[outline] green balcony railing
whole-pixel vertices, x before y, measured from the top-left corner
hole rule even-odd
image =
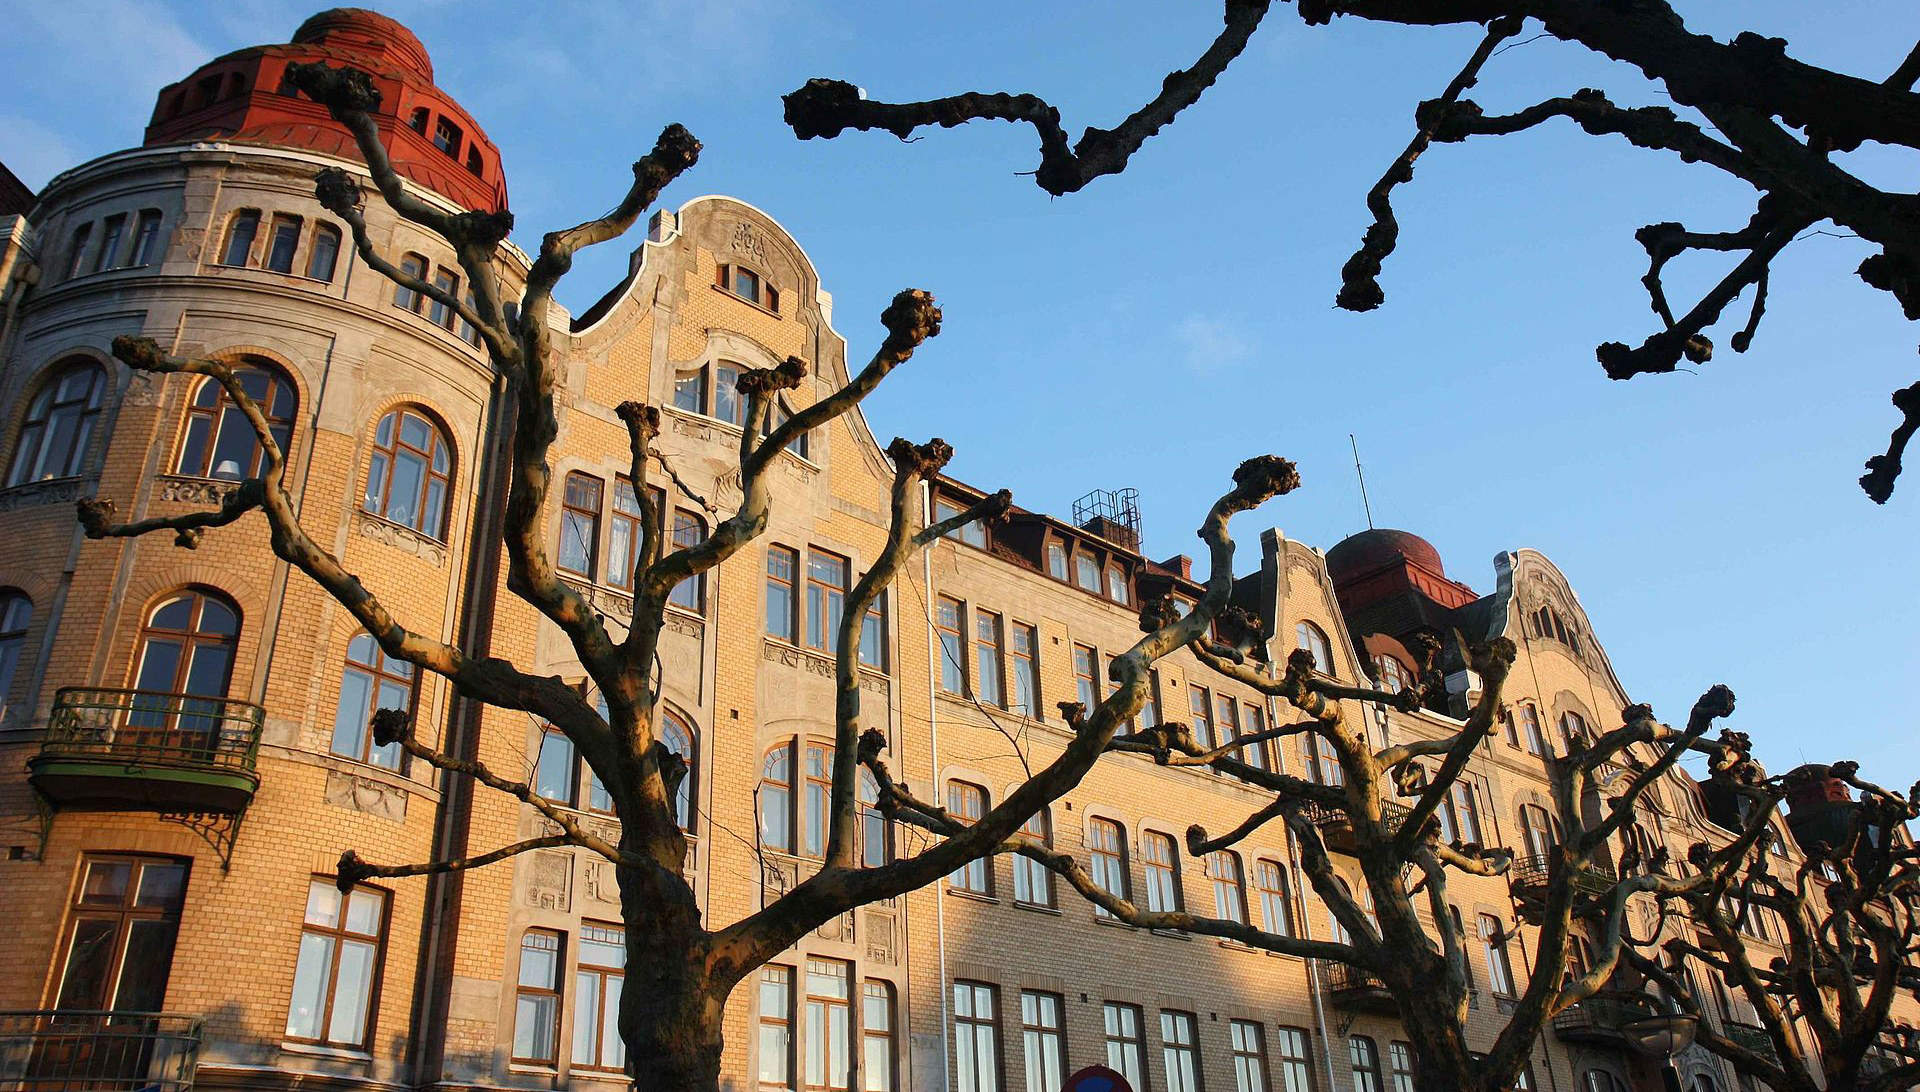
[[[1726,1039],[1771,1062],[1777,1063],[1778,1057],[1773,1042],[1764,1028],[1751,1024],[1729,1020],[1722,1023],[1722,1034]]]
[[[1537,917],[1543,911],[1557,855],[1541,855],[1517,858],[1508,871],[1510,891],[1517,903],[1522,917],[1537,924]],[[1619,878],[1610,867],[1595,864],[1577,866],[1571,878],[1574,893],[1586,899],[1579,906],[1592,909],[1613,887]]]
[[[40,751],[28,763],[34,787],[54,805],[192,812],[232,812],[244,809],[258,786],[257,759],[265,712],[259,705],[227,698],[147,691],[68,687],[57,692]]]
[[[177,1014],[44,1010],[0,1012],[0,1090],[7,1092],[191,1092],[202,1035],[202,1022],[197,1018]]]

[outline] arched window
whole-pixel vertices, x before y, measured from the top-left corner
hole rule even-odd
[[[1263,928],[1270,933],[1287,936],[1294,935],[1290,888],[1285,867],[1275,860],[1262,858],[1256,861],[1255,882],[1259,894]]]
[[[7,480],[7,486],[76,475],[82,472],[98,416],[105,384],[104,370],[91,359],[77,359],[57,367],[30,403],[22,426]]]
[[[1524,804],[1520,809],[1521,826],[1527,854],[1534,857],[1547,857],[1558,843],[1548,815],[1543,807],[1533,804]]]
[[[1333,662],[1327,637],[1324,631],[1312,622],[1302,620],[1296,627],[1297,647],[1306,650],[1312,655],[1315,669],[1325,674],[1333,675]]]
[[[1590,741],[1588,730],[1585,720],[1578,712],[1567,710],[1562,713],[1560,720],[1564,747],[1570,752],[1577,748],[1584,748]]]
[[[0,589],[0,716],[4,715],[13,681],[25,647],[26,634],[32,613],[32,601],[17,588]]]
[[[150,610],[143,624],[135,663],[134,688],[152,696],[136,699],[127,723],[134,736],[174,747],[180,744],[174,732],[210,737],[221,725],[216,703],[182,701],[177,719],[173,708],[179,695],[220,700],[227,695],[241,624],[239,609],[219,593],[193,587],[169,594]]]
[[[235,480],[258,477],[264,465],[264,454],[251,424],[220,382],[210,377],[201,382],[191,404],[175,473],[189,476]],[[249,356],[235,370],[242,389],[258,405],[268,422],[269,430],[284,455],[289,453],[298,398],[291,380],[268,362]]]
[[[129,266],[146,266],[157,260],[161,254],[160,228],[163,214],[157,209],[145,209],[139,212]]]
[[[761,844],[767,849],[790,853],[793,847],[791,816],[792,786],[791,745],[783,744],[767,753],[758,793],[758,804]]]
[[[1177,849],[1172,837],[1156,832],[1142,834],[1142,852],[1145,871],[1147,908],[1150,912],[1169,913],[1179,911],[1182,901],[1178,873]]]
[[[450,447],[440,427],[415,408],[399,408],[384,415],[376,430],[362,509],[441,541],[446,539],[446,514],[451,472]]]
[[[676,822],[683,831],[693,832],[694,805],[697,762],[696,735],[691,725],[672,712],[663,710],[661,725],[658,738],[668,751],[680,757],[686,765],[686,771],[674,792],[673,809]]]
[[[370,633],[360,633],[349,642],[330,749],[337,755],[396,770],[400,769],[404,752],[398,742],[378,746],[373,743],[369,723],[374,710],[395,709],[412,713],[415,699],[415,674],[413,664],[389,658]]]
[[[984,787],[960,781],[948,781],[948,811],[954,819],[969,825],[977,821],[984,815],[988,805],[988,796]],[[992,870],[988,859],[977,858],[964,864],[949,876],[949,883],[954,889],[988,896],[992,895]]]
[[[1118,899],[1130,899],[1126,856],[1126,837],[1120,823],[1104,819],[1093,819],[1089,826],[1088,844],[1092,881],[1104,891]],[[1102,907],[1096,906],[1096,916],[1111,917],[1110,913]]]
[[[331,224],[319,223],[314,230],[306,270],[306,277],[326,282],[333,281],[342,239],[341,231]]]
[[[1618,1078],[1608,1071],[1596,1068],[1588,1070],[1584,1077],[1585,1092],[1626,1092],[1626,1085]]]
[[[1216,916],[1224,920],[1243,924],[1247,918],[1244,884],[1239,857],[1230,851],[1220,850],[1209,854],[1207,860],[1207,872],[1212,883],[1216,906]]]
[[[1382,1092],[1380,1060],[1376,1042],[1368,1036],[1356,1035],[1349,1038],[1349,1048],[1354,1092]]]
[[[1397,694],[1411,685],[1413,678],[1412,670],[1395,656],[1385,653],[1374,656],[1373,661],[1377,677],[1379,689],[1385,692]]]
[[[220,264],[228,266],[241,267],[246,266],[259,230],[261,215],[259,209],[243,209],[236,212],[230,222]]]

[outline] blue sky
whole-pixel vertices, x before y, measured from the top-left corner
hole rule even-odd
[[[1396,199],[1403,238],[1383,277],[1388,305],[1366,316],[1331,308],[1339,270],[1367,222],[1362,196],[1410,135],[1413,105],[1439,92],[1478,39],[1474,29],[1410,30],[1355,22],[1310,29],[1281,4],[1223,80],[1117,175],[1057,201],[1017,174],[1036,165],[1030,129],[980,123],[906,144],[880,134],[798,143],[780,123],[779,95],[814,75],[841,76],[893,101],[969,89],[1038,91],[1060,106],[1070,130],[1115,122],[1200,51],[1218,28],[1218,5],[1099,2],[1032,4],[892,5],[686,0],[388,3],[379,8],[412,26],[433,53],[438,75],[503,149],[522,243],[609,206],[662,124],[680,121],[706,143],[701,164],[667,198],[726,192],[762,206],[795,233],[819,266],[856,358],[873,346],[878,309],[901,286],[930,288],[946,308],[945,333],[868,403],[877,433],[950,439],[958,476],[1060,514],[1088,488],[1139,487],[1149,553],[1195,552],[1191,530],[1241,458],[1270,451],[1298,460],[1307,486],[1236,528],[1247,555],[1264,525],[1325,548],[1364,526],[1348,443],[1358,436],[1377,522],[1433,540],[1455,578],[1488,592],[1496,551],[1532,545],[1565,568],[1631,693],[1676,722],[1705,686],[1725,681],[1770,768],[1854,756],[1890,785],[1920,779],[1916,535],[1920,530],[1920,469],[1879,509],[1853,483],[1894,422],[1888,393],[1915,380],[1917,327],[1851,273],[1867,250],[1855,239],[1807,237],[1776,263],[1766,321],[1744,357],[1725,347],[1746,312],[1713,332],[1719,354],[1696,372],[1610,383],[1592,358],[1598,341],[1637,342],[1653,330],[1633,229],[1658,220],[1723,231],[1745,223],[1752,197],[1718,173],[1555,125],[1516,137],[1434,148]],[[157,89],[218,52],[285,38],[318,3],[73,0],[16,7],[0,47],[0,156],[34,187],[65,166],[138,142]],[[1920,37],[1920,10],[1908,0],[1856,0],[1840,9],[1774,0],[1680,0],[1693,28],[1725,37],[1744,28],[1786,38],[1794,55],[1879,80]],[[1472,97],[1498,112],[1591,85],[1632,106],[1665,101],[1634,73],[1548,39],[1513,47],[1490,63]],[[578,263],[561,295],[581,309],[625,270],[618,244]],[[1676,263],[1668,288],[1686,306],[1723,266],[1707,259]],[[1854,164],[1870,178],[1912,180],[1914,161],[1870,148]]]

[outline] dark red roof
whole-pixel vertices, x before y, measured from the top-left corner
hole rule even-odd
[[[213,59],[185,79],[162,89],[144,139],[147,145],[200,139],[296,148],[348,159],[361,160],[352,137],[319,105],[293,92],[283,83],[286,67],[293,62],[317,62],[367,71],[382,96],[375,118],[394,167],[407,178],[469,209],[503,210],[507,205],[506,187],[498,151],[472,116],[434,84],[431,58],[417,37],[398,21],[366,9],[340,8],[321,12],[304,21],[288,43],[250,47]]]
[[[1429,570],[1436,576],[1444,576],[1444,570],[1438,550],[1421,537],[1405,531],[1386,529],[1370,529],[1345,538],[1328,551],[1326,558],[1329,574],[1336,582],[1364,574],[1385,566],[1410,561]]]

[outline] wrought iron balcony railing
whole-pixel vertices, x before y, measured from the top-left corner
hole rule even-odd
[[[202,1023],[198,1018],[174,1014],[46,1010],[0,1012],[0,1088],[12,1092],[191,1092],[202,1035]]]
[[[1554,865],[1560,859],[1555,855],[1541,855],[1517,858],[1508,871],[1510,892],[1523,919],[1535,924],[1543,911]],[[1598,906],[1597,901],[1610,891],[1619,878],[1612,868],[1598,864],[1586,864],[1576,867],[1570,879],[1576,896],[1576,912],[1585,912]]]
[[[1328,848],[1340,852],[1351,852],[1355,844],[1351,819],[1345,809],[1315,802],[1308,802],[1302,806],[1301,815],[1319,829],[1323,840]],[[1388,801],[1382,801],[1382,824],[1388,834],[1397,832],[1410,812],[1408,807]]]
[[[1778,1056],[1772,1040],[1766,1030],[1759,1026],[1742,1022],[1727,1020],[1722,1023],[1722,1036],[1728,1040],[1769,1061],[1778,1063]]]
[[[265,711],[258,705],[233,699],[146,691],[67,687],[58,690],[40,751],[28,764],[33,785],[54,805],[196,813],[233,813],[244,810],[258,786],[256,764]]]
[[[1337,961],[1319,960],[1318,971],[1323,990],[1329,1001],[1337,1007],[1380,1013],[1397,1013],[1398,1008],[1391,991],[1383,982],[1363,969]]]
[[[1554,1016],[1552,1024],[1557,1036],[1564,1041],[1626,1047],[1627,1041],[1621,1029],[1627,1022],[1653,1014],[1651,1005],[1638,1005],[1623,1001],[1594,997],[1569,1007]]]

